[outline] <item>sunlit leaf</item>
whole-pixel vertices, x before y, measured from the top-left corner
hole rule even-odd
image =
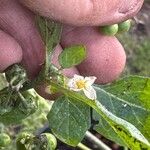
[[[70,46],[72,47],[65,48],[59,56],[59,62],[63,69],[64,68],[69,68],[76,65],[80,64],[86,57],[86,51],[84,46],[80,45],[76,45],[74,46]]]
[[[106,138],[112,141],[113,141],[118,144],[123,146],[127,146],[126,145],[123,141],[119,136],[110,125],[104,118],[95,111],[93,109],[93,119],[99,122],[97,123],[99,124],[95,124],[93,129],[95,130]]]
[[[47,117],[50,125],[50,127],[55,135],[62,141],[68,144],[73,146],[77,146],[79,142],[83,139],[85,133],[90,127],[90,108],[82,102],[77,101],[72,98],[71,98],[64,96],[62,97],[61,97],[53,104],[52,108],[49,113]]]
[[[101,103],[110,111],[117,116],[121,118],[126,120],[131,123],[137,128],[138,128],[145,137],[150,141],[150,78],[141,77],[135,76],[131,76],[122,79],[113,83],[113,84],[106,86],[103,87],[106,92],[105,94],[103,94],[104,92],[99,90],[98,95],[98,97]],[[107,93],[110,96],[103,96]]]
[[[59,23],[57,23],[46,18],[39,16],[36,17],[36,22],[39,29],[39,31],[41,35],[42,39],[44,42],[46,50],[46,55],[44,71],[46,75],[47,76],[50,70],[49,70],[50,68],[52,55],[55,49],[55,48],[59,42],[61,37],[62,27],[63,26]]]
[[[97,92],[97,96],[102,105],[105,106],[106,109],[111,112],[118,117],[127,121],[134,125],[145,137],[146,139],[150,141],[150,126],[149,128],[150,120],[150,78],[139,77],[135,76],[131,76],[122,79],[110,85],[104,86],[103,87],[104,90],[101,89],[102,86],[95,85],[95,88]],[[100,116],[99,125],[95,125],[95,129],[102,134],[108,138],[114,141],[118,141],[121,145],[119,136],[114,136],[114,131],[113,131],[111,126],[104,120]],[[94,111],[94,116],[95,120],[96,118],[98,119],[97,115]]]
[[[62,25],[53,21],[49,20],[48,19],[43,17],[37,16],[36,21],[36,22],[39,29],[39,33],[40,31],[41,35],[46,47],[46,51],[47,49],[46,54],[47,52],[50,58],[50,54],[52,54],[54,50],[54,49],[60,40],[62,28]]]

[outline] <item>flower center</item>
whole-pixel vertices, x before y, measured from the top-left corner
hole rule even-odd
[[[84,80],[80,80],[76,82],[76,84],[78,89],[81,89],[86,87],[86,82]]]

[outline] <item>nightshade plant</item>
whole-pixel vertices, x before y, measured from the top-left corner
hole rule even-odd
[[[80,77],[81,80],[75,80],[79,88],[68,86],[68,81],[73,80],[67,78],[62,74],[62,70],[80,64],[86,57],[86,48],[82,45],[78,45],[67,48],[59,55],[59,62],[62,68],[58,68],[51,63],[51,57],[60,39],[62,27],[62,25],[48,20],[41,17],[37,17],[37,24],[46,47],[46,59],[42,69],[38,77],[33,81],[29,81],[27,77],[26,72],[21,66],[17,64],[7,69],[2,80],[8,83],[0,89],[0,122],[7,124],[15,124],[19,122],[32,114],[37,110],[39,97],[33,90],[34,87],[40,83],[45,82],[49,85],[46,90],[50,92],[57,92],[61,93],[57,100],[53,103],[52,107],[47,116],[47,118],[50,127],[53,133],[58,139],[67,144],[76,147],[81,141],[83,139],[86,132],[91,126],[91,120],[99,120],[98,124],[93,125],[93,129],[100,133],[105,137],[121,145],[129,148],[133,150],[150,150],[150,78],[139,76],[128,76],[108,85],[102,85],[92,84],[95,80],[94,76],[92,82],[89,87],[92,87],[92,91],[96,92],[92,98],[84,91],[84,87],[87,86],[84,81],[90,78],[84,78]],[[17,149],[20,150],[34,149],[49,150],[56,148],[56,141],[50,142],[51,136],[46,134],[37,136],[31,134],[23,133],[16,139]],[[125,24],[120,24],[121,27],[126,26],[126,30],[128,30],[129,26]],[[71,81],[72,86],[75,83]],[[110,32],[114,35],[114,32]],[[92,116],[90,115],[92,110]],[[118,31],[118,24],[117,29]]]

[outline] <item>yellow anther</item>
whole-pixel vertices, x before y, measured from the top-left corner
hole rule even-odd
[[[87,87],[86,86],[86,82],[84,80],[80,80],[76,82],[76,84],[79,90],[80,89]]]

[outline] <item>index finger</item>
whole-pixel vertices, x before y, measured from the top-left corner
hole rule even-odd
[[[39,13],[43,16],[48,17],[55,20],[60,21],[64,23],[70,24],[78,26],[93,26],[110,24],[117,23],[132,17],[138,12],[142,5],[144,0],[35,0],[20,0],[20,2],[21,2],[32,10]]]

